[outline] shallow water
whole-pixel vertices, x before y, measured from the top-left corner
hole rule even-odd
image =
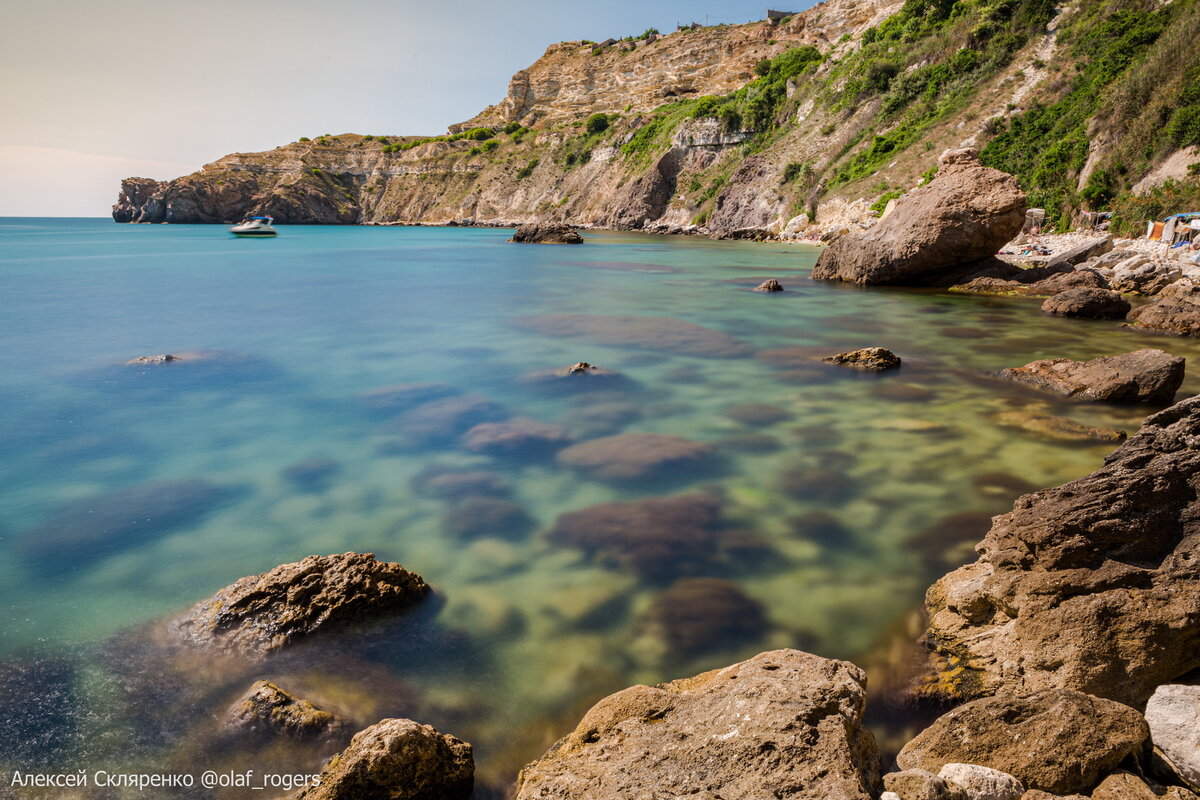
[[[118,226],[104,220],[0,220],[0,611],[0,685],[26,687],[20,703],[0,693],[0,730],[25,742],[8,756],[9,766],[137,765],[143,768],[270,765],[314,772],[331,746],[230,747],[214,740],[215,716],[255,678],[270,678],[365,725],[385,715],[408,714],[474,742],[482,787],[501,787],[602,695],[635,682],[655,682],[722,665],[771,647],[796,646],[829,656],[864,659],[918,604],[929,581],[967,559],[988,521],[1025,489],[1055,485],[1098,467],[1111,444],[1052,440],[1012,425],[1013,410],[1062,415],[1089,425],[1134,431],[1146,409],[1064,404],[984,379],[983,372],[1051,356],[1086,358],[1151,346],[1192,358],[1197,342],[1137,335],[1112,324],[1045,318],[1036,301],[830,285],[807,280],[817,249],[596,232],[579,248],[511,245],[502,230],[288,226],[276,241],[237,240],[217,226]],[[186,607],[236,579],[309,554],[369,551],[419,572],[438,589],[442,604],[401,631],[369,631],[324,650],[252,669],[181,672],[198,687],[170,693],[190,714],[168,713],[128,632]],[[621,482],[558,465],[546,450],[498,458],[467,451],[459,435],[471,424],[507,415],[563,424],[576,440],[629,432],[670,434],[714,446],[702,466]],[[595,505],[700,492],[721,514],[680,557],[647,557],[640,541],[584,551],[556,520]],[[872,377],[813,364],[813,356],[869,345],[886,345],[906,359],[901,371]],[[522,376],[584,360],[624,374],[610,389],[551,385]],[[373,389],[409,383],[443,384],[423,413],[384,404]],[[131,356],[186,351],[215,353],[209,361],[138,368],[122,365]],[[430,488],[438,472],[489,472],[506,487]],[[694,576],[725,578],[760,606],[726,602],[725,584],[671,584]],[[764,277],[777,277],[788,290],[775,296],[748,291]],[[487,399],[452,414],[453,391]],[[678,525],[669,518],[644,537],[670,537]],[[1200,389],[1190,377],[1181,396]]]

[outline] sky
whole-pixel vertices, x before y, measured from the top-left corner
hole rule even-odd
[[[123,177],[175,178],[229,153],[266,150],[302,137],[350,132],[394,135],[437,134],[505,97],[509,76],[537,59],[552,42],[635,35],[652,26],[667,32],[680,22],[742,22],[765,17],[766,5],[745,0],[616,0],[511,0],[507,2],[412,2],[408,0],[49,0],[0,3],[0,216],[108,216]]]

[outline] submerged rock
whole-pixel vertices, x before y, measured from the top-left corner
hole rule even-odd
[[[224,725],[229,729],[242,732],[275,734],[299,739],[320,738],[335,738],[349,732],[348,724],[333,713],[320,709],[305,699],[295,697],[271,682],[259,680],[226,711]]]
[[[1099,274],[1090,270],[1063,272],[1048,272],[1043,268],[1021,270],[1018,274],[1008,278],[978,277],[968,282],[950,287],[951,292],[962,294],[995,295],[1011,295],[1037,297],[1051,297],[1069,291],[1082,288],[1109,289],[1107,281]]]
[[[440,444],[455,439],[473,427],[481,423],[504,421],[509,415],[502,406],[480,395],[468,394],[429,401],[416,407],[399,417],[393,425],[395,431],[415,443],[423,445]]]
[[[570,338],[582,337],[596,343],[665,351],[676,354],[718,358],[735,358],[750,355],[753,351],[749,345],[723,332],[672,317],[653,316],[565,314],[522,317],[514,321],[517,326],[549,336]]]
[[[468,450],[494,456],[513,456],[526,457],[550,454],[568,444],[570,439],[564,426],[523,418],[517,418],[505,422],[483,423],[472,428],[463,436],[463,445]]]
[[[532,529],[534,523],[523,507],[509,499],[490,496],[469,496],[452,504],[442,520],[442,533],[455,539],[466,540],[488,537],[521,538]]]
[[[1177,335],[1195,336],[1200,335],[1200,283],[1185,279],[1177,281],[1162,289],[1153,303],[1139,307],[1129,314],[1129,320],[1133,327],[1153,332]]]
[[[407,610],[426,598],[432,592],[422,578],[396,563],[377,561],[373,554],[351,553],[308,557],[298,562],[281,565],[268,572],[243,578],[195,606],[171,625],[173,631],[191,644],[236,652],[249,656],[263,656],[317,634],[351,623]]]
[[[831,660],[793,650],[765,652],[738,664],[658,686],[634,686],[603,699],[588,711],[575,729],[521,772],[516,800],[625,800],[644,797],[745,798],[788,797],[797,800],[865,800],[877,796],[879,757],[873,736],[863,724],[866,675],[851,663]]]
[[[300,461],[282,470],[281,476],[290,483],[300,492],[313,493],[325,491],[329,486],[333,478],[340,471],[340,465],[334,459],[319,457],[315,457]]]
[[[896,758],[901,769],[941,770],[947,764],[968,762],[1007,773],[1022,782],[1025,787],[1061,794],[1090,791],[1104,774],[1142,746],[1150,732],[1140,714],[1127,705],[1064,689],[1053,689],[1022,696],[1007,695],[976,700],[946,713],[907,744]]]
[[[1132,307],[1118,292],[1096,288],[1075,288],[1064,291],[1049,298],[1043,303],[1041,310],[1045,313],[1062,316],[1098,319],[1123,319]]]
[[[864,370],[875,371],[882,371],[901,367],[901,359],[891,351],[882,347],[869,347],[830,356],[822,359],[824,363]]]
[[[784,291],[784,287],[775,279],[769,279],[764,281],[754,288],[753,291],[768,293]]]
[[[1087,426],[1067,418],[1051,415],[1022,411],[1006,411],[996,415],[995,419],[1001,426],[1024,430],[1051,439],[1063,441],[1082,441],[1119,442],[1126,438],[1125,432],[1112,429]]]
[[[793,414],[787,410],[778,406],[764,403],[748,403],[728,406],[722,410],[722,414],[730,419],[748,426],[769,426],[792,418]]]
[[[547,535],[550,541],[579,548],[603,564],[622,567],[644,578],[660,579],[693,574],[719,562],[722,557],[722,529],[719,523],[721,504],[715,497],[699,494],[688,494],[628,502],[608,502],[560,515]]]
[[[293,796],[294,800],[468,800],[474,788],[474,763],[471,745],[451,735],[439,733],[434,727],[406,719],[385,719],[355,734],[347,748],[328,762],[320,774],[319,785],[306,787]]]
[[[495,496],[509,496],[512,491],[511,485],[501,476],[493,472],[482,470],[464,470],[433,466],[423,470],[414,477],[411,483],[413,489],[418,492],[441,498],[450,498],[476,495]]]
[[[583,239],[575,229],[568,225],[549,223],[533,223],[520,226],[508,241],[519,243],[552,244],[583,244]]]
[[[998,373],[999,377],[1057,395],[1077,400],[1134,403],[1166,404],[1172,402],[1184,378],[1184,359],[1156,349],[1144,349],[1115,356],[1106,356],[1083,362],[1062,358],[1034,361],[1022,367],[1005,369]]]
[[[1157,688],[1147,703],[1145,714],[1154,746],[1168,764],[1171,771],[1175,773],[1194,789],[1200,789],[1200,685],[1164,685]]]
[[[655,635],[668,645],[672,656],[684,659],[737,645],[756,642],[764,636],[769,628],[764,610],[760,604],[746,595],[735,583],[718,578],[697,577],[680,579],[655,597],[643,619]]]
[[[942,155],[937,176],[928,185],[911,191],[898,201],[893,212],[866,231],[843,235],[822,252],[812,273],[813,279],[834,279],[865,284],[951,285],[955,273],[992,257],[1021,230],[1024,223],[1026,199],[1014,177],[982,165],[973,150],[957,150]]]
[[[648,433],[625,433],[578,443],[559,452],[557,462],[561,466],[577,470],[592,478],[613,482],[630,482],[664,477],[678,471],[695,472],[711,465],[715,450],[709,445],[672,435]]]
[[[520,376],[522,383],[540,388],[569,392],[600,390],[616,390],[634,386],[635,382],[621,372],[586,362],[578,362],[570,366],[538,370]]]
[[[79,741],[79,721],[85,718],[76,684],[77,678],[75,666],[66,660],[50,657],[25,658],[9,658],[0,663],[0,735],[7,761],[35,764],[66,763],[73,748]]]
[[[1200,561],[1194,556],[1200,544],[1200,504],[1194,487],[1200,478],[1200,398],[1191,398],[1147,418],[1140,431],[1109,456],[1101,469],[1075,481],[1017,499],[1011,512],[998,517],[978,548],[979,560],[946,575],[928,591],[926,602],[930,617],[927,640],[932,648],[952,662],[932,691],[954,697],[973,697],[1000,691],[1027,693],[1050,689],[1073,689],[1135,705],[1146,701],[1156,688],[1200,667]]]
[[[444,384],[423,382],[399,384],[377,388],[358,395],[359,399],[370,408],[382,411],[401,412],[429,402],[453,396],[461,393],[457,387]]]
[[[65,565],[90,564],[97,560],[199,523],[233,495],[234,491],[202,479],[185,479],[144,483],[67,504],[41,524],[23,534],[17,546],[22,555],[41,566],[53,563],[55,570]]]

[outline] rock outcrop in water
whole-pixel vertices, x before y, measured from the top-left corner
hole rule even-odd
[[[332,713],[318,708],[307,700],[293,696],[275,684],[261,679],[254,683],[247,692],[230,706],[225,715],[225,727],[240,732],[265,733],[303,739],[318,738],[335,738],[349,732],[347,723]]]
[[[1018,498],[1012,512],[998,517],[978,548],[980,559],[943,577],[928,591],[926,603],[930,616],[927,643],[948,662],[934,691],[956,697],[1069,689],[1136,705],[1145,702],[1159,685],[1170,682],[1200,666],[1200,508],[1196,487],[1200,481],[1200,398],[1187,399],[1146,419],[1140,431],[1108,457],[1101,470],[1061,486]]]
[[[985,262],[1021,230],[1025,217],[1025,196],[1014,177],[980,164],[974,150],[962,150],[943,153],[937,175],[931,183],[909,193],[896,204],[895,211],[867,231],[841,237],[822,252],[812,274],[813,279],[840,280],[863,284],[950,285],[965,271],[983,272],[997,266]]]
[[[1079,287],[1062,292],[1049,298],[1043,303],[1041,310],[1045,313],[1061,316],[1101,319],[1123,319],[1131,308],[1130,303],[1114,291],[1097,288]]]
[[[266,573],[245,577],[193,607],[189,612],[172,623],[172,630],[190,644],[260,657],[289,646],[314,635],[368,619],[391,615],[408,610],[427,598],[432,591],[422,578],[396,563],[377,561],[373,554],[347,553],[338,555],[310,556],[298,562],[281,565]]]
[[[1172,402],[1183,381],[1185,366],[1184,359],[1156,349],[1145,349],[1116,356],[1104,356],[1083,363],[1063,358],[1034,361],[1024,366],[999,371],[999,377],[1073,400],[1131,403],[1166,404]]]
[[[866,699],[864,673],[854,665],[792,650],[763,652],[745,662],[658,686],[635,686],[609,696],[592,707],[574,730],[521,772],[516,800],[624,800],[641,797],[747,798],[788,797],[797,800],[868,800],[878,795],[879,755],[872,735],[862,722]]]
[[[357,733],[344,751],[331,759],[320,774],[319,785],[304,788],[293,796],[294,800],[469,800],[474,787],[474,763],[471,745],[455,737],[408,719],[385,719]]]
[[[869,371],[883,371],[900,367],[902,362],[899,356],[884,347],[869,347],[853,351],[841,353],[821,359],[824,363]]]
[[[1158,333],[1192,336],[1200,335],[1200,284],[1184,279],[1175,282],[1162,289],[1154,302],[1135,309],[1129,316],[1130,323],[1136,328]]]
[[[582,244],[583,240],[579,233],[570,226],[550,223],[531,223],[519,227],[509,241],[517,243],[548,244]]]

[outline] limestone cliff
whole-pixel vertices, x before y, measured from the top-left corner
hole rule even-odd
[[[1127,0],[1130,7],[1114,10],[1099,0],[1072,0],[1057,9],[1047,0],[831,0],[787,20],[707,27],[610,43],[564,42],[512,78],[506,98],[441,136],[404,137],[345,134],[296,141],[267,152],[229,155],[174,181],[126,180],[112,215],[120,222],[228,222],[250,213],[269,214],[284,223],[349,224],[511,224],[544,220],[607,228],[698,231],[720,236],[758,238],[801,231],[815,220],[821,233],[869,224],[886,201],[927,179],[940,151],[966,143],[982,148],[984,162],[1017,174],[1033,205],[1044,205],[1058,221],[1082,204],[1102,202],[1097,175],[1115,192],[1138,181],[1189,144],[1186,125],[1166,128],[1130,164],[1112,165],[1128,148],[1121,135],[1143,124],[1122,100],[1179,50],[1174,39],[1200,25],[1197,0],[1158,5],[1152,0]],[[1165,101],[1153,87],[1146,109],[1160,108]]]

